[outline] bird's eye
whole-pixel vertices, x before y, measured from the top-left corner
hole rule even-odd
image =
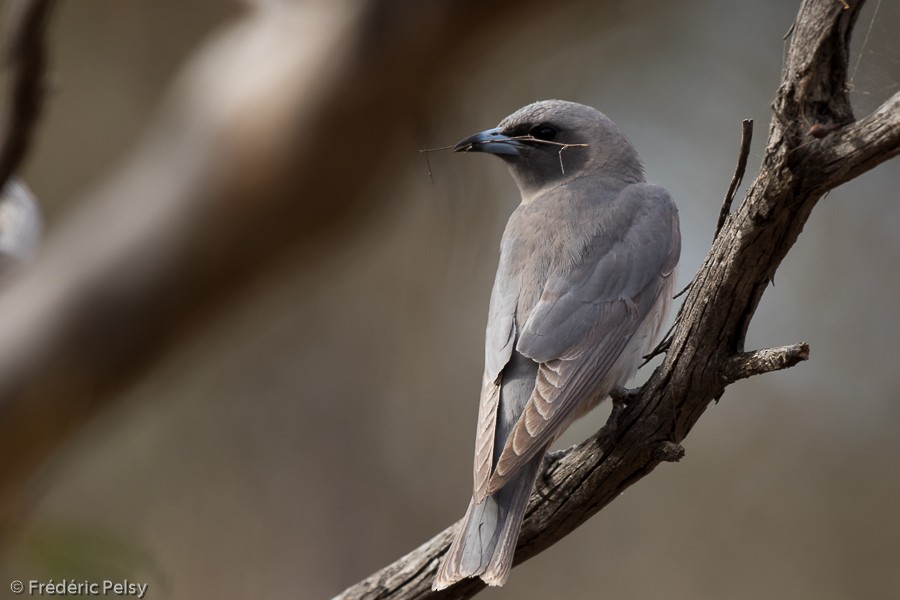
[[[551,141],[557,136],[557,130],[551,126],[542,124],[534,127],[530,130],[529,134],[536,139],[547,141]]]

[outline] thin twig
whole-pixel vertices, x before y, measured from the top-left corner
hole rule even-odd
[[[12,5],[12,15],[8,30],[5,52],[10,75],[7,94],[6,111],[1,121],[3,129],[0,135],[0,190],[19,166],[26,153],[33,130],[41,111],[44,88],[43,84],[46,60],[44,35],[53,0],[21,0]]]
[[[643,356],[643,360],[638,368],[642,368],[657,356],[667,352],[672,342],[673,334],[681,319],[684,307],[683,303],[679,308],[675,318],[667,331],[657,345],[647,354]],[[693,278],[683,289],[674,295],[672,299],[675,300],[682,296],[690,290],[694,283]]]
[[[789,28],[784,35],[782,39],[785,41],[790,37],[794,30],[796,22],[792,22],[792,23]]]
[[[506,143],[512,141],[526,141],[532,143],[551,145],[558,146],[559,150],[558,155],[561,172],[564,176],[565,170],[562,155],[563,151],[569,148],[576,147],[589,147],[588,143],[566,143],[540,139],[530,135],[522,135],[518,136],[506,137],[500,139],[488,139],[470,142],[459,150],[468,151],[477,145],[483,145],[493,143]],[[428,153],[445,150],[453,150],[458,148],[454,145],[430,149],[420,149],[419,152],[425,154],[427,160]],[[430,164],[428,167],[428,173],[431,178]]]
[[[448,146],[426,149],[421,149],[417,152],[427,155],[429,153],[440,151],[448,150],[452,150],[454,147],[454,145],[448,145]]]
[[[738,188],[742,181],[746,168],[752,139],[753,119],[746,119],[742,121],[742,132],[740,146],[739,156],[735,171],[721,208],[713,240],[717,238],[730,212],[732,204]]]
[[[569,143],[559,142],[537,138],[529,134],[529,135],[510,136],[501,141],[524,141],[532,143],[557,146],[563,149],[570,147],[587,147],[590,145],[586,143]],[[499,141],[488,139],[483,141],[474,142],[470,145],[493,143]]]
[[[809,359],[810,349],[808,343],[803,342],[782,347],[770,348],[748,352],[740,353],[731,358],[724,366],[722,376],[724,380],[730,383],[756,375],[768,373],[789,368]]]
[[[677,299],[682,296],[689,291],[691,287],[693,284],[693,278],[684,288],[673,296],[673,300]]]
[[[418,152],[423,155],[426,163],[426,171],[429,178],[433,186],[435,183],[430,163],[429,154],[433,152],[448,150],[451,150],[455,147],[452,145],[442,147],[427,149],[420,149]]]

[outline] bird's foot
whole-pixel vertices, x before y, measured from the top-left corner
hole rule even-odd
[[[614,445],[618,440],[619,428],[622,417],[627,406],[635,401],[640,396],[640,388],[634,389],[629,389],[622,387],[617,387],[610,392],[610,396],[612,403],[612,409],[605,425],[602,431],[607,446]]]
[[[552,475],[556,470],[558,462],[572,449],[567,450],[549,451],[544,454],[540,473],[537,483],[535,487],[537,492],[544,500],[548,500],[553,487],[552,482]]]

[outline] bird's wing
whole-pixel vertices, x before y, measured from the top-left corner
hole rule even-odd
[[[493,464],[495,434],[501,387],[501,373],[510,360],[515,345],[516,333],[515,317],[519,293],[519,282],[516,276],[507,273],[503,266],[503,257],[496,277],[491,297],[485,341],[485,365],[478,414],[473,472],[474,482],[474,495],[480,500],[485,495]]]
[[[534,390],[518,420],[507,438],[488,485],[488,494],[498,489],[537,452],[555,439],[570,421],[577,408],[599,392],[597,386],[613,365],[657,302],[678,262],[680,243],[676,209],[668,193],[658,186],[640,184],[627,187],[617,202],[613,222],[599,225],[597,234],[587,243],[573,266],[550,275],[538,302],[526,319],[519,333],[516,350],[540,364]]]

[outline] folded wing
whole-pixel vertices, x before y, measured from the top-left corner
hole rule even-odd
[[[524,324],[518,334],[514,350],[539,363],[535,389],[509,435],[491,473],[490,451],[482,458],[480,483],[484,488],[484,470],[489,472],[486,493],[493,493],[534,456],[556,438],[574,417],[579,406],[600,394],[606,395],[610,390],[599,385],[657,305],[663,291],[669,288],[680,252],[677,212],[667,192],[658,186],[640,184],[627,187],[618,201],[625,223],[618,223],[612,241],[600,223],[594,239],[583,248],[579,259],[567,268],[550,274],[538,302],[529,315],[522,317]],[[478,448],[493,446],[493,435],[479,429]],[[492,407],[481,407],[496,414],[495,400]]]

